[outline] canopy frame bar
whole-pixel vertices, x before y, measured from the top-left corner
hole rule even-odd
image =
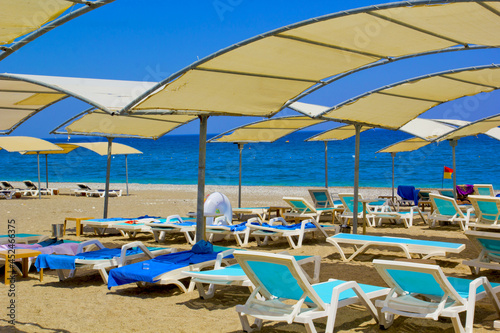
[[[56,19],[46,24],[40,28],[26,35],[16,42],[11,43],[10,46],[0,46],[0,61],[4,59],[11,54],[18,50],[25,45],[41,36],[55,28],[73,19],[93,10],[112,2],[116,0],[99,0],[92,2],[93,1],[75,0],[66,0],[70,2],[86,5],[78,9]]]

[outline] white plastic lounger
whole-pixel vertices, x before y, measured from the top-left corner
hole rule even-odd
[[[462,212],[455,199],[446,196],[440,195],[434,193],[430,193],[429,195],[431,203],[433,209],[433,213],[429,217],[430,227],[434,227],[436,222],[443,222],[458,223],[462,230],[467,230],[469,224],[470,219],[473,218],[473,214],[474,209],[472,207],[467,210],[466,215]]]
[[[94,233],[97,235],[103,235],[106,231],[106,229],[113,228],[114,228],[114,224],[121,223],[131,220],[127,218],[107,218],[105,219],[93,219],[83,220],[81,221],[82,229],[83,231],[83,226],[91,227],[94,229]]]
[[[160,242],[164,240],[167,233],[180,233],[185,236],[186,240],[189,244],[194,245],[195,243],[196,222],[194,218],[181,217],[178,215],[171,215],[165,219],[160,219],[157,221],[146,222],[145,224],[151,227],[151,231],[152,231],[156,242]]]
[[[137,235],[137,233],[153,233],[150,226],[145,224],[151,222],[159,221],[157,217],[143,217],[141,218],[135,219],[123,222],[119,222],[113,225],[113,228],[117,229],[123,236],[127,236],[130,238],[135,238]]]
[[[37,243],[49,238],[48,236],[36,234],[16,233],[18,234],[4,235],[0,235],[0,245],[4,244],[13,243],[19,243],[17,244],[25,243],[23,244]]]
[[[486,277],[480,277],[474,280],[470,280],[445,276],[440,267],[436,265],[380,260],[374,260],[373,264],[378,272],[391,289],[385,300],[377,300],[375,304],[378,309],[381,326],[388,328],[393,323],[394,315],[417,318],[427,318],[437,321],[439,317],[447,317],[451,319],[455,332],[466,333],[473,333],[475,302],[489,296],[497,313],[500,314],[500,304],[496,295],[500,290],[500,284],[490,283]],[[462,326],[459,315],[462,311],[466,313],[466,319],[465,326]]]
[[[349,220],[353,219],[354,215],[353,210],[354,212],[354,194],[348,193],[339,193],[339,196],[342,202],[345,210],[341,213],[340,217],[345,220],[344,221],[345,226]],[[367,225],[371,227],[375,227],[375,222],[373,213],[367,204],[365,213],[366,221]],[[357,213],[358,219],[363,219],[363,204],[358,200],[358,206]],[[364,198],[360,195],[358,195],[358,199],[361,200]]]
[[[213,297],[215,292],[215,286],[218,285],[227,286],[227,285],[248,287],[253,292],[254,287],[239,264],[235,264],[230,266],[222,267],[222,255],[217,257],[217,260],[213,270],[183,272],[186,276],[190,276],[192,282],[194,282],[201,298],[206,299]],[[319,282],[319,279],[321,256],[293,256],[301,267],[307,279],[311,283],[315,283]],[[313,275],[312,277],[304,270],[302,266],[309,263],[313,263]],[[208,291],[205,291],[203,284],[209,284]],[[226,255],[234,252],[236,249],[231,251],[227,251]],[[288,254],[287,252],[279,253],[280,254]]]
[[[372,212],[374,220],[378,219],[377,226],[382,226],[382,220],[393,220],[397,223],[402,220],[406,228],[413,226],[414,217],[418,214],[427,225],[427,222],[424,216],[420,210],[418,206],[414,206],[410,207],[410,211],[406,212],[401,211],[399,212],[392,211],[389,205],[384,211],[380,212]]]
[[[245,222],[239,224],[233,225],[206,225],[206,232],[209,236],[209,241],[211,241],[219,235],[223,235],[225,239],[227,239],[233,236],[237,243],[240,247],[244,247],[248,246],[248,244],[252,228],[249,228],[247,224],[258,225],[263,224],[259,217],[254,217]]]
[[[343,261],[349,261],[353,259],[358,255],[364,253],[370,246],[395,247],[401,248],[408,259],[412,258],[411,254],[415,254],[425,259],[435,256],[445,256],[449,253],[459,253],[465,249],[465,244],[432,241],[404,238],[351,234],[341,233],[327,238],[327,242],[331,243],[338,251]],[[355,251],[347,258],[340,245],[342,244],[351,245]]]
[[[471,218],[468,222],[467,227],[477,229],[475,228],[488,229],[500,229],[500,197],[477,195],[469,195],[468,197],[474,209],[475,213],[475,218]]]
[[[474,195],[481,195],[495,197],[495,193],[492,184],[473,184],[474,191]]]
[[[298,263],[293,256],[274,254],[266,254],[261,252],[237,251],[233,254],[255,288],[244,305],[237,305],[236,310],[238,314],[244,331],[251,332],[255,329],[250,326],[248,317],[254,317],[257,329],[261,329],[264,320],[285,322],[290,323],[294,322],[305,324],[307,333],[315,333],[316,331],[313,320],[327,317],[326,332],[333,332],[337,311],[341,307],[360,302],[366,307],[374,318],[378,321],[378,316],[375,308],[371,301],[372,298],[379,297],[387,294],[390,289],[376,286],[359,284],[353,280],[348,282],[332,279],[324,283],[310,284]]]
[[[269,208],[271,207],[240,207],[238,208],[232,208],[232,211],[234,215],[257,215],[258,219],[259,217],[261,221],[263,221],[267,220],[267,217],[269,213]]]
[[[291,207],[291,211],[283,214],[284,217],[287,218],[294,219],[297,224],[301,220],[314,218],[318,222],[323,214],[335,214],[335,208],[331,207],[320,208],[316,208],[311,204],[303,198],[297,197],[283,197],[283,200]]]
[[[477,258],[472,260],[464,260],[462,264],[469,266],[473,274],[479,274],[481,268],[496,270],[500,270],[500,234],[495,232],[482,232],[467,230],[465,234],[476,246],[481,252]]]
[[[133,242],[122,246],[121,249],[108,249],[97,240],[91,240],[80,243],[75,256],[47,255],[39,255],[35,264],[38,270],[46,268],[56,269],[59,277],[60,281],[73,277],[77,268],[88,268],[98,270],[104,282],[108,283],[108,274],[106,270],[113,267],[120,267],[136,259],[145,258],[151,259],[157,256],[170,253],[175,252],[175,249],[167,248],[148,248],[141,242]],[[99,250],[93,251],[87,251],[95,245]],[[63,272],[69,268],[69,274],[67,278]]]
[[[265,223],[261,225],[247,223],[247,227],[251,229],[251,236],[255,237],[258,245],[267,245],[269,239],[278,239],[282,237],[286,238],[290,246],[295,249],[301,247],[304,238],[307,233],[313,234],[321,233],[326,237],[328,237],[326,230],[332,231],[337,234],[341,228],[337,225],[321,225],[314,219],[303,220],[299,223],[290,225],[281,217],[277,217],[270,220],[269,224]],[[265,239],[261,242],[261,237]]]

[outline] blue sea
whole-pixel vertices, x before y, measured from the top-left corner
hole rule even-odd
[[[291,186],[325,186],[324,142],[303,142],[318,132],[298,132],[273,143],[245,144],[243,152],[242,185]],[[196,184],[198,168],[198,135],[168,135],[155,141],[142,139],[116,139],[114,141],[133,146],[144,154],[128,156],[129,182],[145,184]],[[457,184],[492,183],[495,188],[500,188],[500,163],[497,158],[500,142],[483,135],[459,139],[456,151]],[[414,152],[397,154],[395,160],[395,185],[413,185],[417,187],[441,187],[443,183],[443,166],[452,167],[452,150],[448,142],[430,145]],[[409,138],[408,134],[380,129],[375,129],[361,133],[360,187],[390,187],[392,180],[391,155],[377,151],[393,143]],[[48,155],[48,182],[105,182],[106,157],[79,147],[66,155]],[[237,145],[228,143],[208,143],[207,148],[206,183],[212,185],[238,185],[239,155]],[[328,160],[329,186],[352,186],[354,177],[354,137],[343,141],[331,141],[328,145]],[[36,155],[25,156],[0,150],[0,179],[12,181],[37,180],[37,166]],[[116,156],[112,158],[111,183],[125,183],[125,156]],[[45,156],[40,155],[42,182],[45,182]],[[94,139],[72,137],[69,142],[87,142]],[[47,139],[56,143],[68,142],[68,139]],[[452,180],[444,179],[444,187],[452,187]]]

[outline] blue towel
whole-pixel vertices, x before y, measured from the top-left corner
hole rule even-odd
[[[38,256],[35,262],[35,266],[37,270],[49,268],[50,269],[76,269],[75,260],[78,259],[97,260],[102,259],[111,259],[115,257],[119,257],[121,254],[121,249],[110,249],[106,248],[98,250],[80,253],[74,256],[62,255],[46,254],[42,254]],[[127,250],[127,255],[132,255],[142,253],[142,249],[135,247]]]
[[[414,186],[407,186],[399,185],[397,189],[397,194],[404,200],[413,200],[415,205],[418,205],[419,198],[419,194],[418,196],[420,190],[416,190]]]
[[[216,248],[215,251],[208,253],[194,253],[193,250],[178,252],[160,256],[153,259],[124,266],[110,270],[108,280],[108,289],[111,289],[112,287],[126,284],[140,282],[145,282],[154,283],[158,281],[155,277],[179,268],[187,267],[192,264],[196,264],[216,259],[219,252],[223,250],[223,248]],[[200,244],[200,247],[205,249],[210,248],[207,244]],[[198,244],[205,241],[200,241]]]

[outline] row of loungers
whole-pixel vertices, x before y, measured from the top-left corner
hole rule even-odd
[[[46,195],[53,195],[58,194],[58,189],[54,188],[41,188],[39,189],[37,185],[33,182],[29,180],[22,181],[26,187],[24,188],[17,188],[13,186],[10,182],[6,181],[0,181],[0,198],[11,199],[14,197],[27,196],[38,196],[39,194]]]
[[[331,279],[326,282],[318,283],[320,258],[316,256],[292,256],[285,254],[274,254],[252,251],[245,251],[215,246],[201,240],[188,251],[175,252],[171,249],[163,249],[167,254],[158,255],[138,242],[134,242],[120,249],[116,249],[114,254],[104,253],[105,249],[82,253],[72,258],[68,256],[40,255],[35,264],[40,269],[48,268],[73,270],[84,265],[100,270],[104,267],[118,267],[109,270],[109,276],[100,273],[110,289],[117,286],[133,283],[141,285],[148,283],[177,285],[183,291],[192,291],[196,286],[202,298],[214,297],[215,285],[236,285],[248,287],[253,291],[246,303],[236,306],[244,331],[252,331],[248,317],[255,317],[255,323],[259,328],[264,320],[304,323],[308,332],[316,332],[313,320],[327,316],[327,332],[333,331],[337,309],[353,303],[362,303],[383,327],[389,328],[395,315],[424,318],[450,317],[456,332],[473,332],[475,301],[489,296],[496,310],[500,315],[500,304],[496,296],[500,289],[500,284],[490,283],[486,277],[479,277],[474,280],[446,277],[439,266],[412,262],[374,260],[373,264],[389,288]],[[423,255],[443,255],[460,252],[466,246],[457,244],[371,236],[370,242],[405,243],[411,248],[411,254],[419,253]],[[500,268],[497,248],[500,244],[500,238],[468,230],[465,234],[483,247],[482,256],[476,260],[484,264],[485,257],[497,262],[490,264]],[[153,258],[145,261],[127,264],[135,253],[126,253],[132,248],[144,253],[143,258]],[[304,267],[305,263],[313,263],[312,274],[308,274]],[[460,312],[467,313],[464,327],[459,317]],[[187,289],[181,281],[187,278],[192,278]],[[227,265],[230,259],[236,259],[237,264]],[[383,295],[385,299],[372,300]],[[426,246],[435,248],[433,252],[429,250]],[[467,266],[475,263],[466,261]],[[62,280],[65,274],[59,274]]]

